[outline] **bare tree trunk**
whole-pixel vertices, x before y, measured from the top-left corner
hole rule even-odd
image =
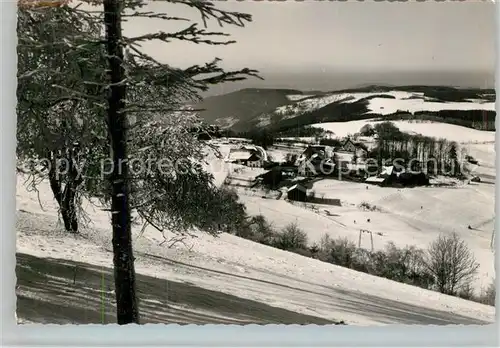
[[[51,163],[49,171],[49,181],[51,189],[60,209],[60,211],[66,231],[74,233],[77,233],[79,228],[78,223],[78,219],[76,209],[76,189],[83,179],[78,178],[78,173],[74,165],[72,157],[66,160],[70,167],[64,175],[66,175],[66,183],[63,190],[62,185],[62,181],[60,177],[64,173],[58,173],[58,169],[57,167],[58,161],[54,152],[47,151],[49,157],[46,157],[51,159]]]
[[[78,232],[78,219],[76,207],[76,192],[79,185],[83,182],[83,178],[79,176],[77,168],[76,158],[79,154],[79,150],[73,147],[69,152],[68,159],[67,181],[62,196],[61,209],[66,230],[74,233]]]
[[[128,167],[127,158],[127,123],[124,111],[126,91],[125,84],[125,73],[123,65],[123,54],[121,28],[121,0],[104,0],[103,4],[105,13],[104,18],[106,29],[106,42],[111,82],[108,100],[108,122],[113,162],[113,169],[110,178],[112,193],[111,205],[112,217],[114,265],[115,288],[117,307],[117,320],[120,325],[132,323],[139,323],[139,318],[135,287],[135,279],[134,260],[132,246],[131,223],[129,195]]]

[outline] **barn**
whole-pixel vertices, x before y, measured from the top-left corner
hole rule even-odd
[[[407,187],[408,186],[422,186],[429,185],[429,179],[425,173],[419,172],[416,173],[412,172],[406,172],[400,174],[397,181],[403,186]]]
[[[263,184],[272,188],[278,187],[280,183],[283,179],[283,175],[280,167],[275,167],[270,170],[258,176],[257,177],[257,178],[262,180],[262,184]]]
[[[300,184],[295,184],[288,189],[287,193],[287,197],[289,200],[305,202],[307,199],[307,188]]]

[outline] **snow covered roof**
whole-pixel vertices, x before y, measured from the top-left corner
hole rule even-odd
[[[383,166],[380,175],[388,175],[388,176],[392,175],[394,168],[394,166]]]
[[[325,152],[323,153],[327,156],[331,156],[333,152],[334,148],[332,146],[324,145],[309,145],[308,148],[305,149],[304,152],[312,151],[314,153]]]
[[[373,176],[368,178],[364,181],[369,183],[371,182],[376,183],[380,183],[385,181],[385,178],[375,177],[377,176]]]
[[[229,159],[232,160],[246,160],[250,158],[252,154],[252,152],[248,150],[240,150],[236,151],[231,151],[229,155]]]
[[[400,170],[398,170],[393,166],[385,166],[383,167],[382,168],[382,172],[381,170],[380,176],[389,176],[393,174],[393,173],[399,176],[399,174],[403,173],[405,169],[401,168],[397,168]]]
[[[347,138],[344,143],[343,146],[344,148],[347,144],[351,143],[356,149],[361,149],[365,150],[366,149],[366,145],[362,142],[358,141],[355,141],[350,138]]]

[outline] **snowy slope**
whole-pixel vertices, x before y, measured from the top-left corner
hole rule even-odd
[[[401,121],[389,121],[395,124],[401,131],[416,134],[420,134],[426,136],[438,138],[444,138],[450,141],[455,141],[459,143],[482,143],[495,141],[495,132],[491,131],[483,131],[456,125],[437,122],[400,120]],[[333,122],[312,124],[311,126],[333,132],[338,137],[345,137],[359,132],[362,127],[366,124],[374,125],[384,121],[374,121],[372,118],[367,120],[360,120],[345,122]]]
[[[433,101],[423,97],[418,98],[416,94],[405,96],[399,93],[400,94],[392,94],[396,99],[380,98],[376,97],[369,100],[368,108],[371,112],[383,115],[386,115],[394,113],[398,111],[407,111],[411,113],[422,111],[431,111],[429,112],[444,110],[484,110],[495,111],[495,103],[491,102],[472,101],[470,102],[450,102],[446,103]]]
[[[353,242],[357,242],[359,229],[366,229],[374,232],[374,249],[383,248],[387,242],[392,241],[399,246],[413,245],[425,249],[441,232],[447,234],[455,232],[464,240],[473,252],[480,265],[476,281],[473,285],[478,292],[490,284],[495,275],[494,262],[494,255],[490,247],[491,236],[494,228],[495,189],[490,184],[468,185],[459,188],[425,187],[402,189],[372,186],[366,189],[366,184],[341,182],[336,180],[323,180],[314,184],[313,188],[317,196],[324,194],[326,198],[337,198],[343,202],[344,207],[329,209],[334,216],[329,218],[344,225],[336,228],[335,234],[349,237]],[[358,207],[364,202],[376,207],[376,211],[364,211]],[[366,236],[363,240],[364,247],[370,247],[369,240]],[[316,224],[316,228],[308,224],[309,229],[318,229],[320,225]],[[475,230],[468,230],[467,225],[473,226]]]
[[[203,288],[222,292],[302,313],[335,320],[344,320],[349,324],[432,323],[437,324],[494,322],[495,308],[390,281],[257,244],[224,233],[219,239],[200,233],[197,238],[187,241],[186,245],[178,244],[172,250],[160,245],[163,235],[150,227],[141,235],[138,228],[134,230],[136,257],[136,268],[138,273],[175,281],[188,282]],[[18,226],[17,231],[17,248],[18,252],[44,257],[52,257],[84,262],[99,266],[110,266],[112,262],[109,217],[107,213],[86,206],[94,225],[86,229],[81,237],[70,236],[58,230],[56,208],[47,185],[43,183],[38,194],[45,211],[39,209],[37,193],[26,191],[19,176],[17,190]]]
[[[314,111],[332,103],[354,103],[364,99],[368,100],[367,113],[373,113],[383,115],[392,114],[399,111],[407,111],[411,113],[422,111],[428,111],[432,112],[442,110],[484,110],[495,111],[495,103],[479,99],[469,100],[461,102],[438,102],[431,98],[427,97],[421,92],[393,91],[387,91],[385,92],[368,92],[364,93],[358,92],[347,93],[339,92],[334,92],[318,96],[306,95],[287,95],[288,99],[294,102],[294,103],[278,107],[274,110],[274,114],[283,116],[283,119],[296,117],[305,113]],[[270,123],[270,117],[267,115],[261,119],[260,126],[264,126]]]

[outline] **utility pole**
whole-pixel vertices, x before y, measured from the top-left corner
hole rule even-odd
[[[111,207],[113,236],[112,240],[114,257],[113,261],[114,265],[115,291],[117,310],[117,320],[120,325],[132,323],[139,323],[138,307],[136,298],[134,261],[132,245],[131,223],[129,193],[127,134],[127,121],[125,112],[126,82],[125,70],[123,64],[124,56],[121,24],[122,0],[103,0],[104,14],[104,19],[106,30],[106,48],[108,57],[110,84],[108,94],[108,108],[107,113],[108,127],[113,164],[113,170],[110,176],[110,183],[112,191]]]
[[[360,229],[359,236],[358,244],[358,248],[361,248],[361,244],[362,234],[365,233],[369,234],[370,236],[371,245],[371,249],[372,253],[374,250],[373,233],[373,232],[368,230]]]

